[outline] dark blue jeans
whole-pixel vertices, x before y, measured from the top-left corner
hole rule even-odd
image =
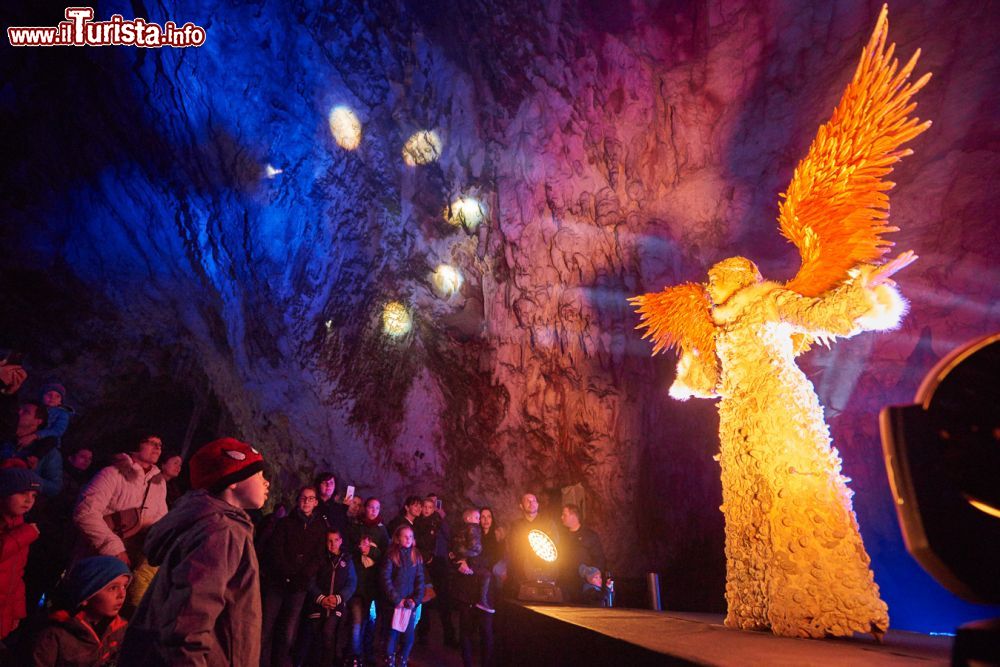
[[[478,633],[479,650],[481,663],[481,667],[491,667],[494,646],[493,623],[493,615],[481,610],[474,605],[463,605],[459,613],[459,629],[462,657],[464,667],[474,667],[474,642]]]
[[[383,637],[385,637],[385,655],[395,655],[401,659],[408,659],[414,642],[414,632],[419,615],[420,605],[413,609],[405,632],[400,632],[392,629],[392,619],[395,607],[388,605],[380,605],[379,610],[379,621],[383,628]]]
[[[362,657],[368,660],[374,660],[374,647],[375,623],[371,617],[372,600],[355,596],[348,603],[351,626],[350,642],[351,646],[351,655]]]
[[[292,649],[306,595],[306,591],[298,591],[279,584],[271,584],[265,589],[263,597],[263,610],[261,666],[290,667],[292,663]]]

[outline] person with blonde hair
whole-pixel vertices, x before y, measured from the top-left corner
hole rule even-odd
[[[423,557],[415,545],[413,529],[408,525],[400,525],[395,531],[380,570],[380,582],[383,599],[380,615],[383,625],[385,646],[383,652],[388,667],[406,667],[414,639],[414,631],[419,615],[419,606],[423,600],[425,584]]]

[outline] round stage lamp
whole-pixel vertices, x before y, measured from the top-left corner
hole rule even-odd
[[[555,543],[544,531],[533,529],[527,533],[527,542],[536,558],[533,562],[526,562],[525,579],[519,586],[517,598],[523,601],[559,603],[563,601],[563,595],[556,581],[554,564],[559,556]]]
[[[412,326],[412,319],[408,311],[404,305],[397,301],[392,301],[385,305],[382,315],[383,331],[388,335],[394,337],[403,336],[411,330]]]
[[[528,537],[529,543],[533,551],[539,558],[548,563],[552,563],[556,561],[558,556],[558,552],[554,542],[549,536],[542,531],[535,529],[528,532]]]

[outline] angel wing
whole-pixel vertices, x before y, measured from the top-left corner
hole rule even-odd
[[[640,324],[635,328],[646,329],[642,339],[651,339],[654,343],[653,354],[679,346],[681,353],[690,353],[706,359],[715,359],[715,336],[716,328],[711,316],[711,305],[703,285],[696,283],[686,283],[666,288],[659,292],[636,296],[629,299],[640,315]]]
[[[888,190],[895,184],[883,179],[892,171],[892,165],[913,151],[899,147],[926,130],[932,123],[908,117],[917,106],[909,100],[929,81],[929,72],[913,84],[908,80],[920,54],[918,49],[901,70],[893,57],[895,43],[886,48],[888,27],[887,5],[883,5],[873,33],[863,52],[854,76],[829,121],[821,127],[806,156],[797,166],[791,181],[779,204],[780,232],[797,247],[801,256],[801,267],[786,287],[807,296],[818,296],[843,281],[852,267],[877,260],[894,244],[882,236],[899,228],[887,225],[889,210]],[[798,348],[809,341],[796,341]]]

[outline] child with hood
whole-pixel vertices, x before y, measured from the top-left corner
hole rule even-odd
[[[159,568],[129,625],[121,653],[119,666],[163,667],[177,665],[199,665],[205,667],[240,666],[253,667],[259,664],[262,616],[258,564],[253,543],[253,525],[245,510],[261,508],[267,499],[269,483],[263,478],[264,458],[252,446],[232,438],[220,438],[201,447],[189,460],[191,488],[166,515],[151,528],[144,544],[150,564]]]
[[[131,578],[131,571],[123,562],[113,556],[96,556],[79,560],[69,571],[57,589],[57,610],[50,617],[50,624],[36,637],[32,654],[32,667],[103,667],[116,664],[127,623],[119,614],[126,597],[126,589]]]

